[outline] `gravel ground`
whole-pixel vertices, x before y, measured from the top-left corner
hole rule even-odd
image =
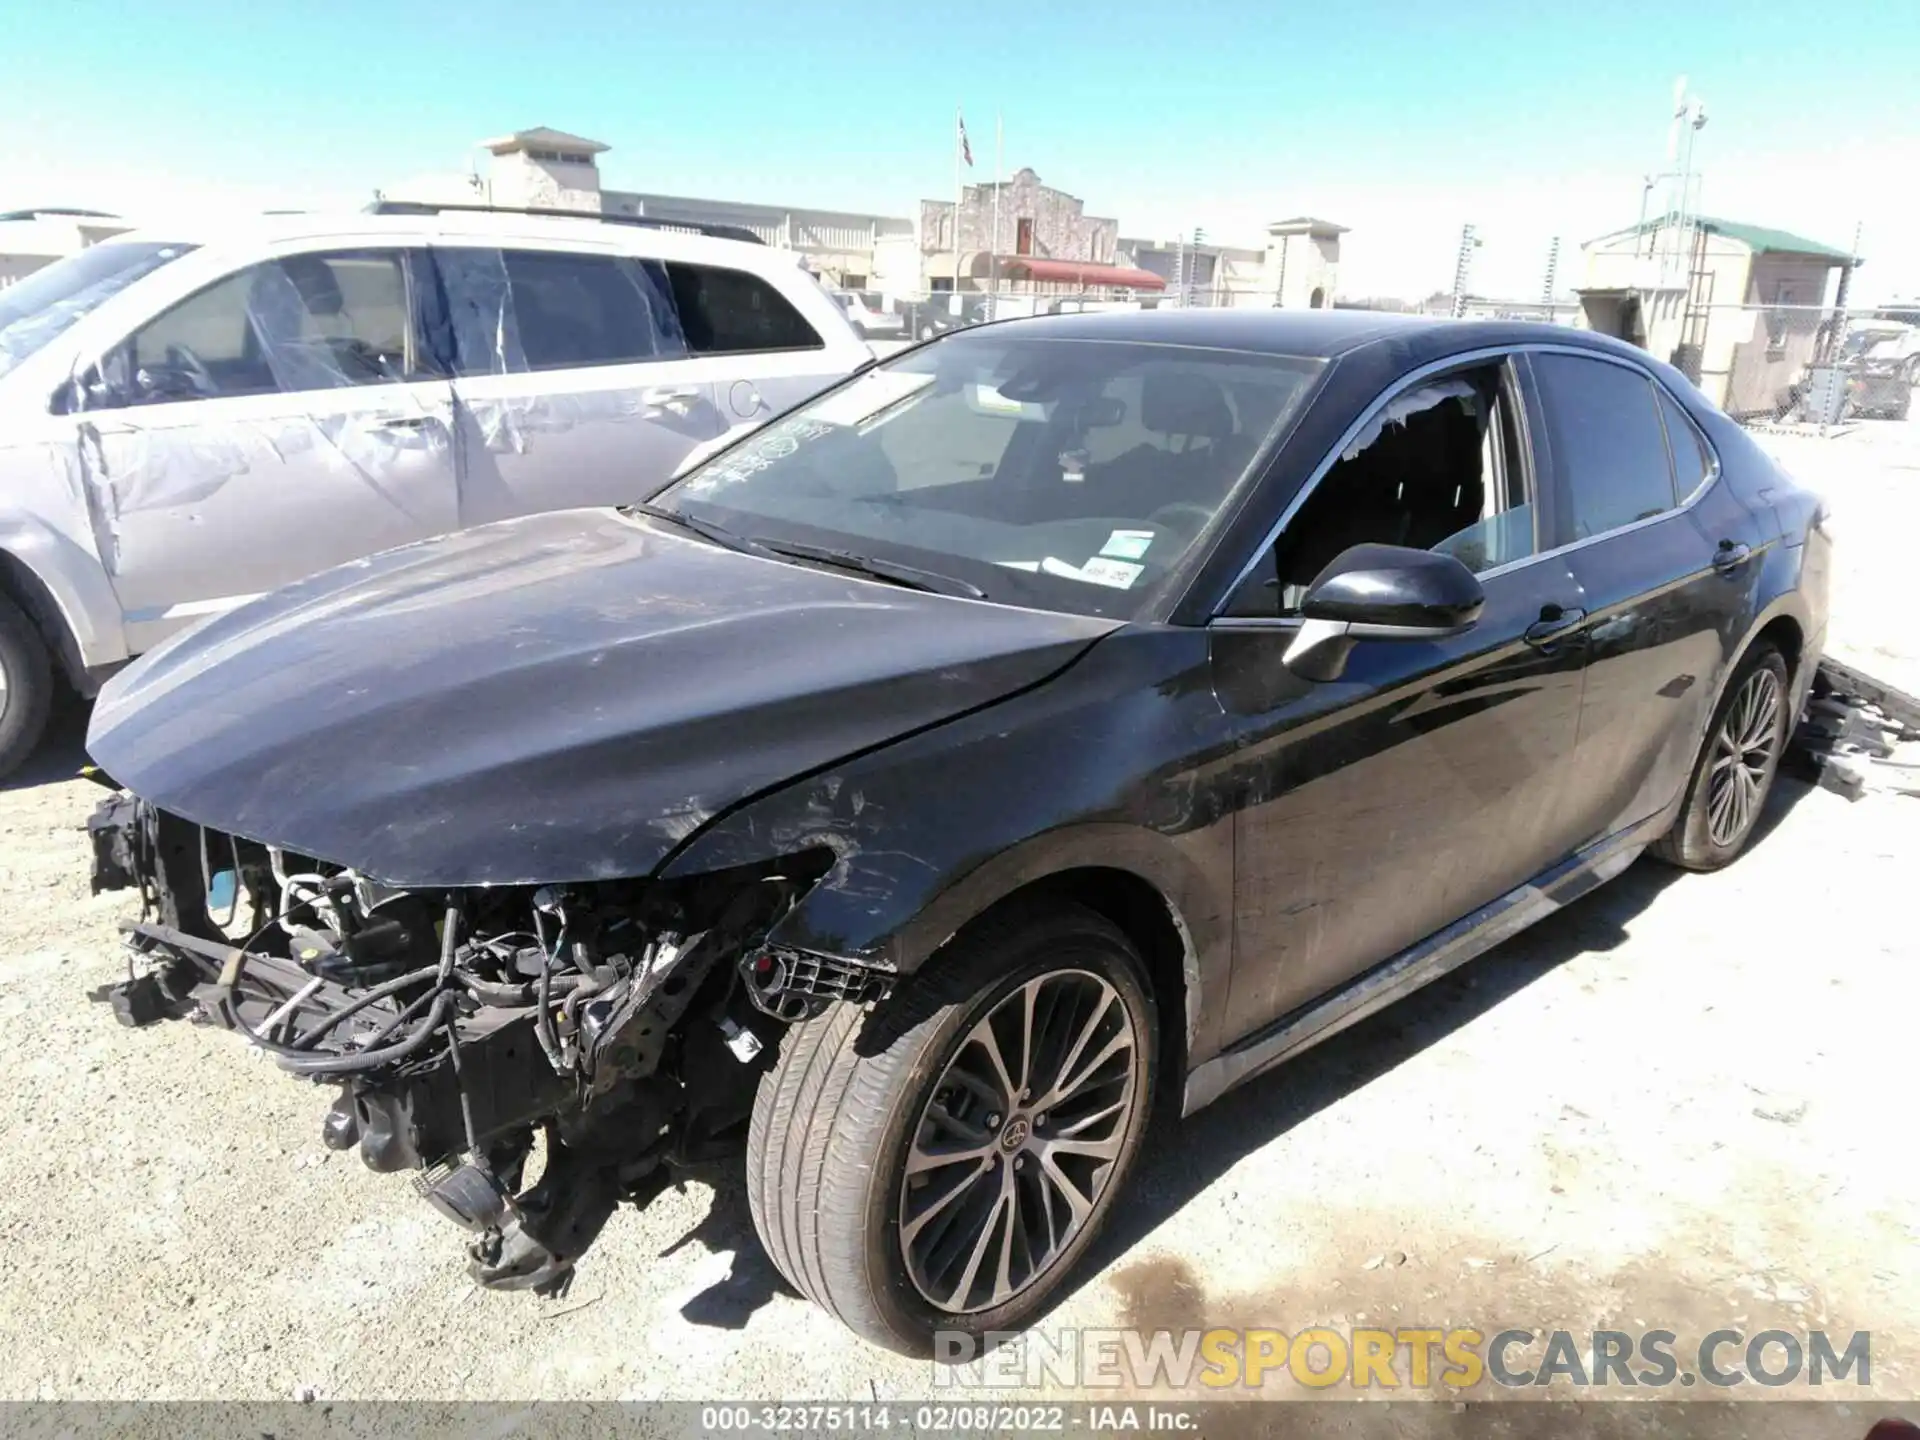
[[[1101,1249],[1046,1325],[1386,1325],[1671,1328],[1687,1343],[1716,1328],[1873,1331],[1873,1395],[1920,1397],[1920,1200],[1913,1179],[1910,1059],[1920,956],[1911,892],[1920,803],[1883,794],[1857,801],[1783,781],[1754,852],[1718,876],[1682,876],[1646,863],[1479,961],[1159,1137]],[[121,972],[112,930],[125,899],[86,895],[83,820],[97,791],[72,779],[84,716],[66,716],[60,742],[0,796],[0,1141],[0,1398],[910,1398],[933,1391],[934,1368],[870,1349],[780,1287],[752,1235],[739,1175],[723,1171],[615,1218],[564,1300],[480,1293],[465,1280],[458,1234],[409,1192],[318,1143],[326,1092],[287,1077],[231,1038],[179,1023],[126,1031],[84,993]],[[1835,499],[1849,556],[1834,647],[1886,679],[1915,673],[1920,640],[1891,550],[1920,490],[1887,459],[1914,456],[1902,443],[1845,437],[1785,444],[1792,467]]]

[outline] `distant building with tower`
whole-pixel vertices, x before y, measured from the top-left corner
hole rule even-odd
[[[1706,216],[1666,217],[1646,221],[1585,243],[1577,324],[1630,341],[1682,370],[1730,414],[1752,414],[1778,409],[1839,320],[1832,312],[1842,276],[1860,262],[1847,251],[1778,229]]]
[[[601,158],[611,149],[606,143],[548,127],[532,127],[479,143],[486,156],[484,174],[423,176],[376,193],[385,201],[563,210],[745,228],[765,243],[794,251],[828,284],[895,297],[945,290],[1172,298],[1183,292],[1192,304],[1300,308],[1329,308],[1336,290],[1342,225],[1307,216],[1274,222],[1257,248],[1178,240],[1121,239],[1118,219],[1089,213],[1082,198],[1044,183],[1030,167],[1006,178],[964,186],[957,200],[922,200],[916,217],[607,189],[602,182]]]

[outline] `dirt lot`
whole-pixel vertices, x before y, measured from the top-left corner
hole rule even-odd
[[[1719,876],[1685,878],[1647,863],[1475,964],[1160,1137],[1103,1248],[1047,1325],[1361,1325],[1673,1329],[1685,1344],[1714,1329],[1871,1330],[1873,1394],[1920,1398],[1920,1209],[1912,1137],[1914,1017],[1920,1013],[1920,934],[1913,897],[1920,801],[1876,794],[1858,802],[1786,782],[1753,853]],[[563,1301],[479,1293],[464,1278],[458,1234],[408,1190],[319,1145],[325,1091],[288,1078],[231,1038],[179,1024],[125,1031],[83,994],[120,971],[112,930],[124,901],[86,895],[82,823],[96,791],[71,779],[82,717],[68,717],[63,744],[0,796],[0,1239],[0,1397],[887,1398],[929,1394],[933,1368],[868,1349],[779,1286],[753,1238],[738,1178],[724,1174],[615,1219]],[[1903,439],[1782,440],[1792,465],[1836,500],[1847,554],[1834,646],[1913,690],[1920,652],[1901,543],[1913,530],[1920,479],[1897,463],[1920,455]]]

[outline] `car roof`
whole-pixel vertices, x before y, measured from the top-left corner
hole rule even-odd
[[[1100,311],[1009,319],[992,327],[1054,338],[1176,344],[1297,357],[1332,359],[1373,345],[1399,344],[1417,362],[1475,349],[1524,344],[1562,344],[1649,359],[1645,352],[1593,332],[1539,321],[1460,320],[1383,311],[1205,308]]]
[[[293,212],[212,216],[186,223],[140,228],[111,237],[101,243],[167,243],[246,248],[341,236],[360,241],[390,237],[396,243],[423,239],[514,241],[535,244],[553,241],[581,241],[671,259],[722,259],[739,268],[761,268],[789,263],[799,268],[799,254],[741,240],[725,239],[673,229],[602,222],[596,215],[550,216],[504,211],[442,211],[430,214],[372,214],[361,212]]]

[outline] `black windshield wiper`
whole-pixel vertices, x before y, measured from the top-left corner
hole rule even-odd
[[[725,547],[770,558],[773,553],[765,545],[749,537],[743,536],[713,522],[696,518],[684,512],[673,510],[647,502],[639,502],[625,508],[674,524]]]
[[[929,592],[975,599],[986,599],[986,592],[964,579],[876,557],[865,556],[848,550],[799,542],[761,538],[751,542],[772,553],[827,565]]]

